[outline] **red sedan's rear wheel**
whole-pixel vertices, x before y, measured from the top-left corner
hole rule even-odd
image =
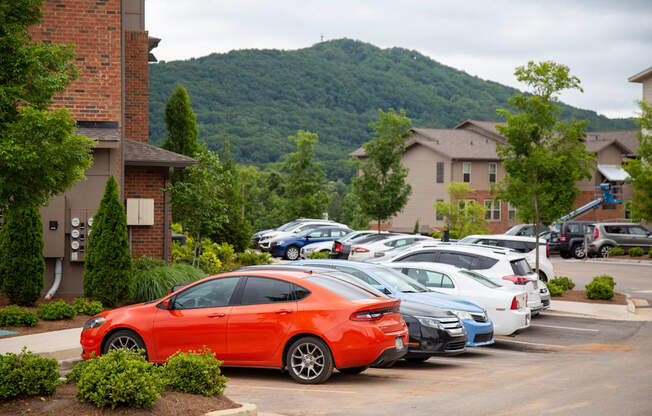
[[[318,338],[312,337],[302,337],[294,342],[288,350],[286,359],[288,371],[294,380],[302,384],[319,384],[324,382],[333,374],[333,360],[330,350],[326,344]]]

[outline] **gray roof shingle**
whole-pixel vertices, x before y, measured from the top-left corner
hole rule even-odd
[[[145,143],[127,139],[125,139],[124,146],[124,159],[126,165],[139,166],[155,166],[178,167],[184,167],[199,163],[195,159]]]

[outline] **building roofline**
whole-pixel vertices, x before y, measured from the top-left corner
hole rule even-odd
[[[628,78],[628,81],[631,82],[641,83],[646,79],[650,77],[652,77],[652,67],[650,67]]]

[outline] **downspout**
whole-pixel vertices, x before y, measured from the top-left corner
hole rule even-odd
[[[124,202],[125,192],[124,194],[125,177],[124,172],[125,168],[124,155],[124,146],[125,136],[124,132],[125,128],[125,33],[124,20],[125,0],[121,0],[121,9],[120,13],[121,25],[121,83],[121,128],[120,159],[120,199]]]
[[[167,176],[165,180],[164,197],[164,258],[167,264],[169,264],[170,256],[170,248],[169,244],[170,232],[170,223],[169,219],[170,215],[170,198],[168,188],[170,181],[174,171],[174,167],[169,167]]]
[[[54,272],[55,276],[54,281],[52,286],[43,299],[50,300],[54,295],[58,289],[60,285],[62,276],[62,264],[63,258],[59,257],[60,258],[56,258],[55,268]]]

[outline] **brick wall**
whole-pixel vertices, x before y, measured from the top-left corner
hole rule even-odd
[[[148,137],[148,32],[127,31],[125,34],[125,137],[138,141],[148,143]]]
[[[101,121],[116,121],[120,124],[121,116],[121,31],[120,0],[46,0],[43,10],[44,17],[41,25],[32,27],[30,31],[34,40],[65,44],[74,44],[77,57],[75,63],[81,75],[60,95],[55,97],[54,107],[65,107],[71,110],[73,116],[76,120]]]
[[[154,226],[130,226],[131,231],[132,255],[134,258],[144,256],[151,256],[155,258],[164,258],[164,193],[162,190],[165,185],[165,180],[167,173],[167,168],[126,166],[125,170],[125,199],[130,198],[143,198],[154,199]],[[166,237],[170,243],[171,234],[169,233]],[[169,220],[171,224],[171,214]]]

